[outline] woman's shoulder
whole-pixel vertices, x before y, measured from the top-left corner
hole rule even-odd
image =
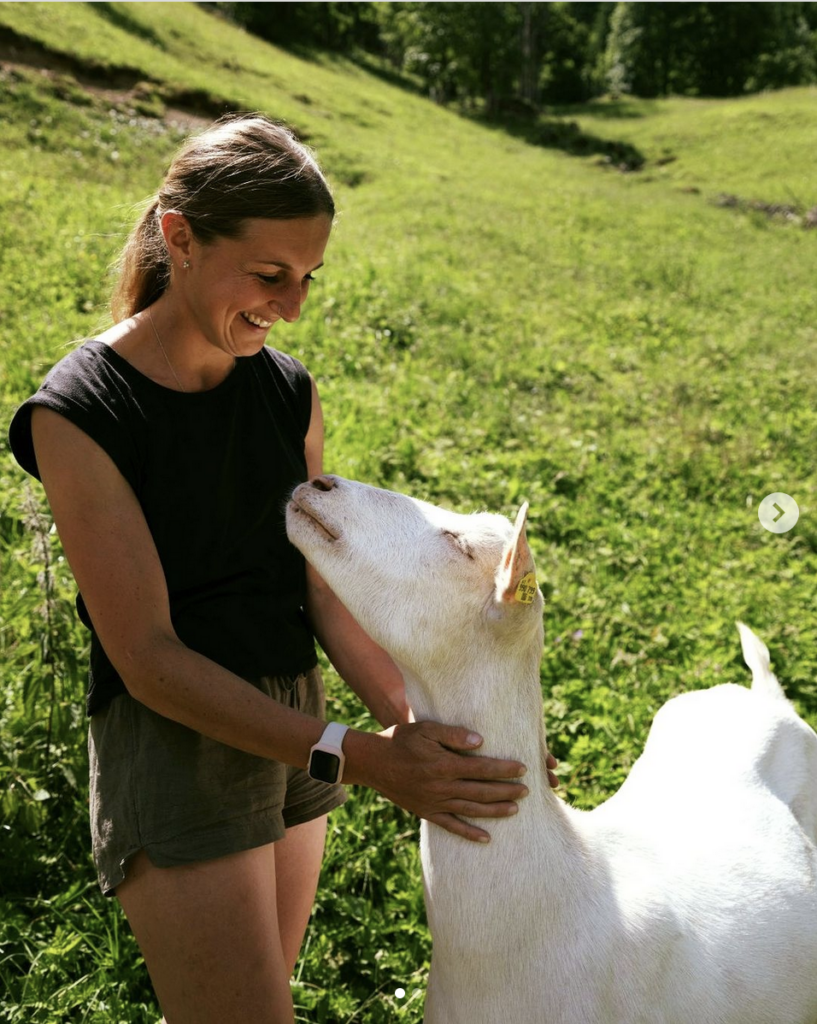
[[[258,356],[267,365],[275,371],[291,379],[309,377],[309,373],[303,363],[294,356],[268,346],[264,346]]]
[[[51,369],[37,391],[17,409],[9,427],[10,446],[18,462],[28,472],[39,478],[31,430],[31,417],[35,407],[43,407],[58,413],[81,429],[110,453],[115,445],[116,436],[129,433],[139,404],[131,400],[129,387],[108,345],[95,339],[87,339],[73,348]]]
[[[78,343],[53,366],[44,379],[41,388],[47,390],[60,390],[67,388],[72,392],[78,388],[93,387],[121,377],[123,361],[109,345],[95,337],[86,339]]]

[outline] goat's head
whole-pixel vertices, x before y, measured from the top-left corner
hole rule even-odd
[[[287,509],[287,532],[291,541],[308,559],[367,632],[401,664],[423,678],[429,669],[442,670],[455,659],[468,660],[495,652],[504,657],[516,646],[533,647],[537,637],[536,658],[541,654],[542,597],[536,585],[533,560],[525,533],[527,505],[521,507],[514,526],[504,516],[485,513],[461,515],[406,496],[332,476],[323,476],[295,488]]]

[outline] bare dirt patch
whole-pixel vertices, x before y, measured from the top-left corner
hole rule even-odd
[[[791,204],[771,203],[760,200],[749,200],[730,193],[720,193],[711,200],[717,207],[737,209],[743,211],[754,211],[765,215],[771,219],[783,220],[808,229],[817,229],[817,205],[806,212],[800,207]]]
[[[125,65],[103,65],[55,51],[36,41],[21,35],[7,26],[0,26],[0,68],[7,72],[20,71],[38,71],[57,89],[62,91],[67,102],[80,100],[78,93],[85,93],[89,99],[100,100],[138,115],[160,119],[171,125],[191,130],[204,126],[233,107],[229,100],[202,90],[180,88],[160,81],[141,69]]]

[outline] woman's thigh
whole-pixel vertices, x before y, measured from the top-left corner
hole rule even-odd
[[[116,891],[140,947],[167,1024],[223,1024],[252,1021],[256,1024],[292,1024],[293,1014],[289,975],[279,930],[275,843],[196,864],[162,868],[154,867],[143,850],[129,863],[126,879]]]
[[[274,844],[279,928],[286,966],[290,974],[294,971],[314,901],[319,878],[324,849],[327,823],[327,815],[288,828],[284,838]]]

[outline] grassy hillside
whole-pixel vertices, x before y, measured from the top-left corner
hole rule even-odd
[[[597,135],[633,144],[648,155],[647,177],[685,190],[696,190],[712,200],[720,195],[735,195],[747,201],[790,206],[802,214],[817,206],[817,182],[808,161],[817,144],[817,88],[804,88],[729,100],[684,99],[644,100],[633,98],[600,101],[577,110],[577,121],[583,129]]]
[[[566,112],[587,133],[636,145],[647,161],[629,174],[456,116],[339,58],[303,61],[260,42],[192,4],[1,4],[0,16],[0,407],[4,424],[70,342],[106,326],[109,266],[140,202],[153,190],[182,134],[222,109],[259,109],[290,122],[315,146],[336,188],[340,215],[322,273],[298,325],[277,325],[273,343],[303,359],[318,380],[328,421],[327,469],[462,509],[513,512],[523,498],[531,502],[531,537],[546,598],[546,647],[542,670],[548,730],[568,798],[590,808],[615,789],[636,757],[655,708],[680,689],[745,678],[733,622],[744,618],[767,640],[778,675],[812,724],[817,724],[817,562],[815,436],[817,427],[816,230],[747,205],[752,200],[796,206],[802,215],[817,204],[813,167],[815,91],[798,90],[731,101],[609,102]],[[0,439],[0,536],[2,540],[0,765],[0,1020],[150,1022],[157,1018],[135,948],[115,907],[98,899],[88,853],[82,707],[84,632],[72,621],[73,588],[38,489],[29,487]],[[365,791],[335,815],[316,914],[294,990],[302,1021],[419,1021],[429,945],[424,923],[414,821]],[[757,522],[758,501],[774,490],[794,495],[802,516],[792,532],[772,536]],[[374,725],[330,672],[331,715],[368,728]],[[692,739],[686,771],[693,786],[707,785]],[[724,193],[747,201],[724,207],[710,201]]]

